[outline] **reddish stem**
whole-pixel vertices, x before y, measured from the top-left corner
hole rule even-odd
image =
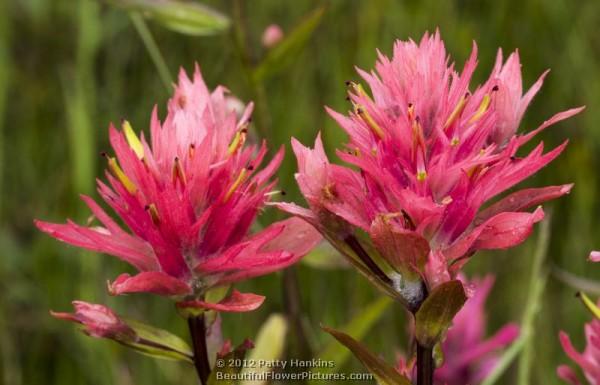
[[[204,314],[199,316],[188,318],[188,325],[192,341],[194,357],[194,364],[199,378],[202,385],[206,385],[211,371],[208,355],[206,340],[206,327],[204,318]]]

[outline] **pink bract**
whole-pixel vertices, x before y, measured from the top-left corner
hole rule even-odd
[[[168,102],[166,119],[162,123],[155,108],[150,122],[150,141],[136,135],[126,121],[121,132],[111,125],[109,135],[116,157],[108,157],[107,184],[98,179],[98,193],[127,226],[127,231],[114,220],[90,197],[81,196],[101,225],[82,226],[69,221],[66,225],[35,221],[38,228],[56,238],[76,246],[113,255],[129,263],[140,272],[136,275],[122,274],[108,286],[110,293],[115,295],[137,292],[148,292],[192,301],[202,298],[207,289],[269,273],[289,266],[309,251],[320,239],[320,235],[301,219],[293,218],[277,222],[261,231],[250,234],[250,227],[272,194],[275,182],[271,180],[283,157],[283,149],[279,150],[268,164],[260,168],[268,149],[264,140],[259,146],[244,145],[253,105],[249,104],[239,119],[228,106],[226,89],[220,86],[211,92],[204,82],[197,66],[192,80],[182,70],[173,96]],[[259,296],[234,292],[233,301],[220,303],[219,310],[227,311],[227,303],[233,303],[235,312],[245,308],[239,303],[251,303],[247,310],[260,306]]]
[[[589,384],[594,385],[600,385],[600,320],[595,319],[585,325],[585,333],[587,345],[582,353],[578,352],[573,346],[569,337],[565,332],[561,331],[559,335],[560,341],[565,352],[582,370]],[[577,385],[581,384],[576,374],[569,366],[562,365],[557,368],[557,375],[567,382],[573,385]]]
[[[455,278],[470,256],[481,249],[505,249],[521,243],[530,235],[533,225],[545,217],[541,207],[526,211],[532,207],[569,193],[571,184],[515,191],[490,205],[486,204],[543,168],[563,151],[567,141],[546,153],[542,142],[524,156],[518,154],[519,148],[548,126],[577,114],[582,108],[572,109],[556,114],[536,129],[525,134],[517,134],[517,128],[528,105],[543,83],[544,73],[527,92],[523,93],[518,51],[513,53],[504,61],[500,50],[488,81],[475,87],[469,85],[477,63],[475,46],[460,75],[451,63],[437,31],[434,35],[425,34],[421,41],[396,41],[391,59],[380,53],[374,72],[358,71],[371,89],[372,97],[358,83],[348,82],[351,110],[346,116],[328,108],[329,113],[348,135],[349,141],[344,150],[338,150],[337,155],[354,168],[329,163],[319,134],[312,150],[293,139],[293,148],[298,161],[297,181],[308,204],[308,209],[289,203],[278,204],[283,210],[303,218],[313,225],[379,287],[392,296],[399,292],[406,300],[411,301],[411,283],[424,282],[429,290],[441,283]]]

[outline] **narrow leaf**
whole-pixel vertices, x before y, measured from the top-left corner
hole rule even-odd
[[[319,24],[325,11],[324,7],[319,7],[309,15],[299,24],[278,44],[269,51],[261,63],[255,69],[253,75],[255,81],[260,82],[273,75],[295,61]]]
[[[360,341],[371,328],[381,317],[389,306],[393,301],[387,297],[381,297],[365,308],[352,318],[353,319],[340,330],[353,338]],[[350,352],[335,341],[331,341],[322,351],[317,357],[324,361],[331,361],[335,362],[335,366],[331,368],[314,368],[322,372],[338,372],[343,366],[350,356]]]
[[[214,35],[223,31],[229,27],[230,22],[228,18],[222,14],[202,4],[195,2],[186,2],[178,0],[109,0],[109,2],[130,12],[139,12],[144,16],[155,21],[165,27],[173,31],[192,36]]]
[[[331,328],[322,326],[322,329],[330,334],[351,351],[354,355],[373,375],[379,385],[411,385],[411,382],[380,358],[371,352],[361,343],[344,333]]]
[[[454,280],[441,284],[432,290],[432,291],[416,313],[415,335],[420,344],[427,347],[433,348],[443,334],[451,324],[454,317],[464,304],[467,298],[465,294],[463,286],[459,280]]]
[[[183,360],[191,363],[193,354],[188,344],[179,337],[165,330],[161,329],[130,319],[124,319],[127,325],[135,331],[137,338],[133,341],[126,341],[121,343],[136,350],[143,354],[157,358],[172,360]]]

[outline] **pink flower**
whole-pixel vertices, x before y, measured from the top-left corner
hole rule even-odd
[[[240,118],[228,107],[225,88],[220,86],[210,93],[203,80],[197,67],[193,79],[189,79],[182,69],[173,98],[169,100],[166,120],[161,123],[155,107],[151,121],[151,140],[136,136],[128,123],[124,122],[122,132],[110,126],[110,141],[117,157],[108,157],[107,184],[98,180],[98,190],[102,198],[117,214],[130,231],[125,230],[115,221],[90,197],[82,196],[101,226],[82,226],[69,221],[66,225],[35,221],[38,228],[56,238],[76,246],[113,255],[127,262],[140,271],[137,275],[122,274],[108,286],[110,293],[115,295],[137,292],[148,292],[190,301],[199,300],[198,306],[203,306],[202,297],[207,289],[276,271],[292,264],[309,251],[320,239],[318,233],[300,219],[292,218],[278,222],[257,233],[249,234],[251,225],[272,194],[275,182],[270,180],[282,160],[283,149],[277,152],[272,161],[260,169],[267,151],[265,141],[258,147],[244,145],[252,107],[250,102]],[[233,311],[256,308],[265,299],[260,296],[233,292]],[[218,310],[227,311],[229,302],[225,299]]]
[[[106,338],[118,340],[133,340],[135,337],[135,331],[124,322],[109,308],[103,305],[89,303],[81,301],[73,301],[73,305],[75,309],[75,314],[50,311],[50,314],[56,318],[71,321],[83,325],[83,332],[91,337],[100,338]]]
[[[491,337],[485,339],[486,323],[485,302],[494,283],[494,277],[490,275],[482,279],[473,279],[469,284],[461,274],[460,278],[466,286],[470,286],[474,293],[455,317],[452,326],[448,331],[445,339],[442,343],[442,349],[444,356],[444,364],[435,371],[435,383],[442,385],[475,385],[481,383],[490,373],[497,363],[498,358],[496,352],[512,343],[518,337],[519,327],[515,324],[508,324],[504,326]],[[407,361],[401,356],[397,366],[398,372],[413,377],[414,361]]]
[[[561,331],[559,335],[560,341],[566,354],[582,369],[589,384],[596,385],[600,385],[600,320],[595,319],[585,325],[585,333],[587,344],[583,354],[576,351],[571,342],[569,337],[565,332]],[[571,384],[576,385],[581,384],[576,374],[569,366],[562,365],[557,368],[557,373],[560,378]]]
[[[337,150],[338,157],[356,168],[329,164],[319,135],[312,150],[293,140],[293,146],[298,162],[297,181],[310,209],[290,204],[279,204],[281,208],[312,223],[374,283],[389,294],[416,303],[420,294],[413,289],[422,281],[431,289],[440,283],[452,279],[476,250],[509,248],[524,241],[544,215],[540,206],[531,212],[525,210],[568,193],[572,184],[520,190],[482,209],[485,204],[538,171],[561,153],[567,142],[545,153],[542,142],[526,156],[517,155],[518,149],[546,127],[581,112],[582,108],[571,109],[557,114],[528,134],[515,134],[527,106],[541,86],[544,75],[523,95],[519,59],[515,51],[504,64],[500,50],[489,80],[473,89],[468,85],[476,64],[476,45],[459,75],[450,61],[438,32],[431,36],[426,34],[420,43],[396,41],[391,59],[380,53],[374,72],[358,71],[370,86],[372,97],[359,84],[348,82],[352,111],[345,116],[328,108],[330,114],[350,137],[345,150]],[[375,263],[369,254],[375,249],[385,262]],[[369,235],[358,240],[359,233]]]
[[[284,38],[284,34],[280,26],[276,24],[272,24],[267,26],[264,31],[262,37],[262,43],[264,47],[269,48],[273,47],[280,42]]]

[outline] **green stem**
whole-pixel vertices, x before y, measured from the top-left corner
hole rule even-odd
[[[170,92],[173,81],[172,77],[164,58],[159,49],[159,48],[146,23],[142,16],[137,12],[130,12],[129,14],[133,24],[144,44],[158,72],[160,77],[168,92]]]

